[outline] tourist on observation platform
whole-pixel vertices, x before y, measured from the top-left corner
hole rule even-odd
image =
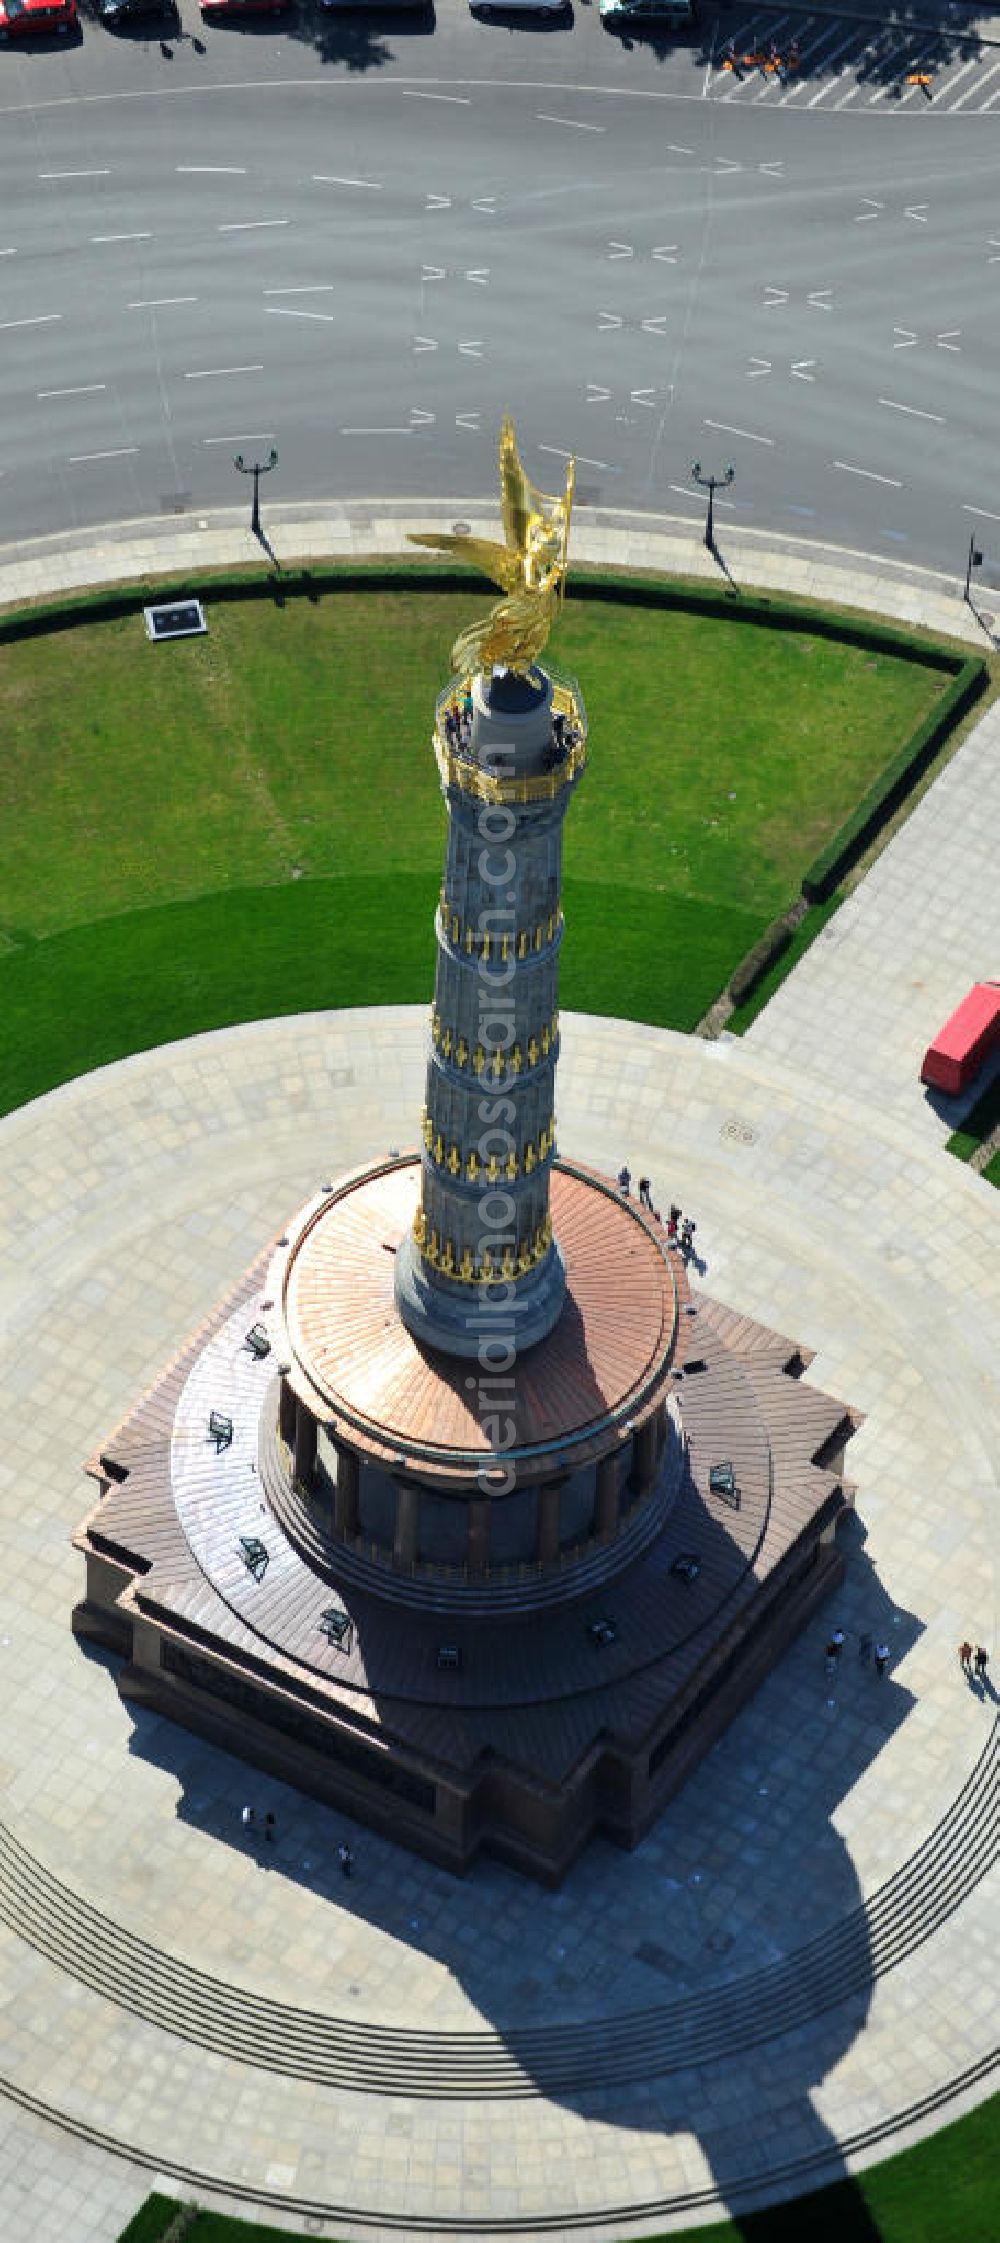
[[[969,1641],[963,1641],[958,1648],[958,1654],[963,1672],[970,1678],[972,1673],[973,1647]]]

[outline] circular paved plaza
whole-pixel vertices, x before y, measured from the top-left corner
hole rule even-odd
[[[75,1642],[68,1621],[83,1575],[68,1538],[88,1505],[79,1467],[225,1288],[321,1178],[412,1140],[423,1076],[424,1008],[287,1018],[164,1048],[70,1085],[0,1123],[3,1349],[3,1966],[8,2132],[40,2166],[10,2243],[56,2235],[66,2172],[105,2214],[78,2232],[107,2235],[155,2177],[326,2234],[636,2234],[828,2178],[954,2116],[988,2091],[997,1927],[985,1881],[993,1698],[965,1686],[954,1653],[961,1635],[994,1642],[996,1364],[1000,1347],[994,1194],[941,1150],[944,1132],[907,1067],[894,1096],[871,1097],[864,1082],[865,1000],[856,1002],[857,1079],[838,1082],[839,991],[862,983],[872,924],[930,823],[926,804],[747,1040],[707,1043],[623,1022],[569,1017],[560,1074],[560,1144],[611,1173],[625,1160],[697,1216],[704,1289],[817,1351],[806,1376],[865,1413],[850,1453],[858,1510],[844,1530],[848,1577],[633,1856],[596,1842],[555,1895],[487,1863],[461,1883],[118,1698],[112,1662]],[[274,1847],[253,1851],[239,1825],[247,1795],[277,1815]],[[963,821],[961,757],[946,775],[937,831]],[[884,1682],[857,1653],[861,1637],[886,1636],[893,1659]],[[833,1685],[824,1674],[823,1645],[836,1619],[849,1640]],[[335,1847],[346,1834],[357,1858],[353,1882],[339,1876]]]

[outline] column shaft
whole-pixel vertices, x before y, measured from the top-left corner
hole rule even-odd
[[[305,1404],[299,1398],[296,1409],[293,1474],[294,1480],[308,1487],[311,1481],[316,1463],[317,1443],[317,1429],[314,1417]]]
[[[397,1483],[393,1558],[395,1565],[408,1568],[416,1561],[418,1547],[419,1507],[418,1489],[411,1483]]]
[[[356,1452],[338,1444],[336,1484],[334,1502],[334,1532],[346,1539],[352,1540],[357,1536],[359,1521],[359,1464]]]

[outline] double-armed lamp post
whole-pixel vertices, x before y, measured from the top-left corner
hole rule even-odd
[[[234,468],[241,473],[253,475],[253,492],[251,522],[251,533],[259,539],[261,535],[261,529],[259,503],[259,480],[261,475],[271,471],[276,466],[278,457],[276,449],[272,448],[266,461],[249,464],[245,462],[242,453],[234,458]]]
[[[703,474],[700,461],[697,460],[691,464],[691,475],[697,484],[708,491],[708,506],[704,540],[705,545],[710,551],[714,551],[714,496],[716,488],[727,488],[732,484],[735,474],[735,463],[727,462],[722,476]]]

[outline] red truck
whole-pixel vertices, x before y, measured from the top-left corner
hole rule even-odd
[[[966,1089],[993,1050],[1000,1044],[1000,982],[984,981],[974,985],[938,1033],[925,1054],[919,1077],[923,1083],[953,1096]]]

